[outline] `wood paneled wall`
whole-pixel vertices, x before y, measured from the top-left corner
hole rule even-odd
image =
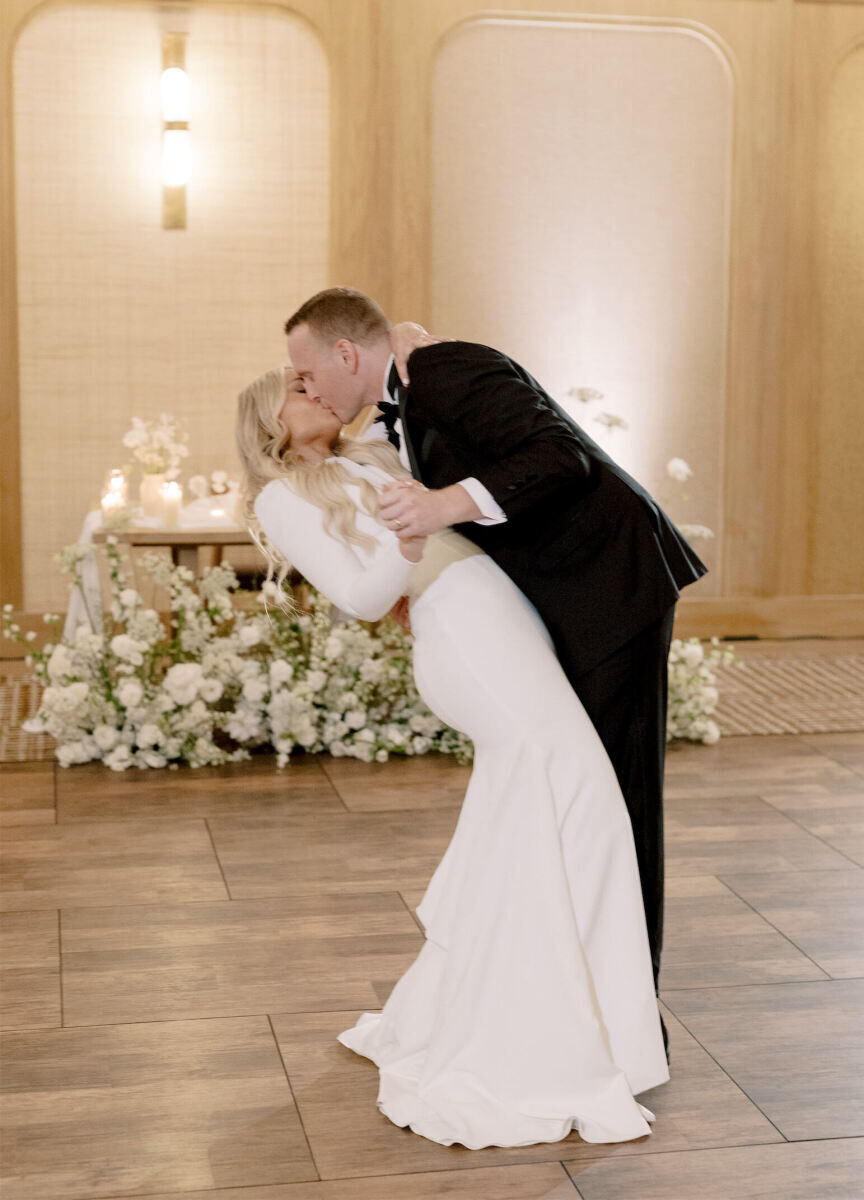
[[[638,20],[686,23],[724,47],[734,75],[735,100],[724,447],[724,595],[689,599],[681,605],[681,631],[738,635],[864,634],[864,478],[862,350],[855,302],[864,299],[860,250],[864,237],[860,165],[864,4],[797,0],[629,0],[625,14]],[[472,0],[295,0],[286,7],[306,18],[318,32],[329,55],[332,78],[331,280],[361,287],[379,298],[392,317],[429,320],[430,100],[437,47],[454,27],[481,14]],[[20,540],[17,347],[11,63],[16,36],[42,0],[5,0],[0,17],[0,216],[1,400],[0,457],[3,601],[20,599]],[[618,0],[555,0],[556,13],[622,16]],[[549,7],[534,0],[498,1],[499,13],[543,13]]]

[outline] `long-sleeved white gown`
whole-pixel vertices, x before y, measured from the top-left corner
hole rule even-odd
[[[630,822],[615,775],[601,742],[555,657],[547,631],[532,605],[493,561],[452,530],[431,536],[416,568],[402,557],[396,536],[360,510],[357,527],[376,541],[372,552],[345,545],[324,531],[322,512],[281,482],[271,482],[260,494],[254,505],[263,530],[296,568],[343,611],[362,619],[380,619],[401,594],[409,594],[417,688],[432,711],[475,741],[474,769],[452,839],[418,909],[427,941],[380,1013],[367,1013],[338,1039],[376,1063],[380,1071],[379,1109],[395,1123],[442,1144],[515,1146],[562,1140],[573,1128],[588,1142],[615,1142],[649,1134],[652,1116],[633,1096],[668,1080]],[[379,487],[391,479],[377,468],[341,459],[347,470]]]

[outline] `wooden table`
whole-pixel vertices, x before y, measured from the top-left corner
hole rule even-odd
[[[94,543],[104,543],[108,536],[113,536],[120,542],[133,547],[169,547],[174,564],[188,567],[198,578],[205,567],[217,565],[222,561],[224,549],[229,546],[254,546],[254,542],[246,529],[240,528],[132,528],[119,531],[100,529],[93,533]]]

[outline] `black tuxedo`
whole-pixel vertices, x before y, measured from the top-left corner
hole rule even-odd
[[[416,350],[409,359],[410,388],[396,389],[408,453],[416,477],[432,488],[442,488],[473,475],[485,486],[504,511],[508,521],[498,525],[463,524],[458,530],[485,550],[531,599],[550,631],[562,666],[598,730],[617,772],[633,823],[656,976],[662,937],[662,778],[665,743],[666,667],[673,609],[681,588],[699,578],[707,569],[648,493],[626,473],[560,408],[522,367],[498,351],[468,342],[445,342]]]

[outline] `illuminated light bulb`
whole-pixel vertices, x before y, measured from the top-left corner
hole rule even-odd
[[[160,83],[162,110],[162,117],[165,122],[185,122],[189,120],[189,95],[190,91],[189,78],[186,72],[178,67],[171,67],[162,72]]]
[[[188,130],[166,129],[163,134],[162,151],[162,176],[163,184],[168,187],[182,186],[188,182],[190,174],[190,135]]]

